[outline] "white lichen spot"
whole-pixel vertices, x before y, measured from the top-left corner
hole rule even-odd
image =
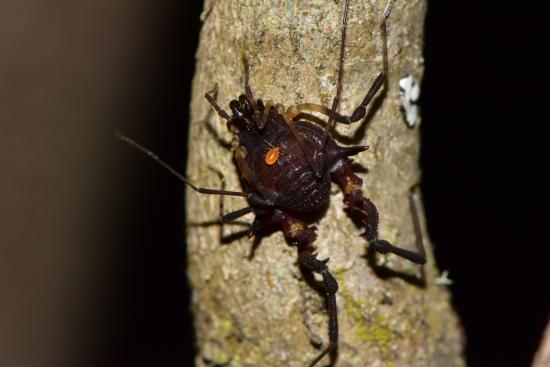
[[[416,125],[418,118],[418,109],[417,102],[419,98],[420,94],[420,87],[417,81],[410,75],[405,76],[407,77],[402,78],[399,82],[401,92],[401,96],[400,100],[401,104],[401,109],[403,113],[406,122],[409,127],[413,127]]]
[[[449,286],[453,284],[453,280],[449,278],[449,272],[448,270],[444,270],[440,275],[439,277],[435,278],[434,282],[435,282],[436,285],[445,286]]]

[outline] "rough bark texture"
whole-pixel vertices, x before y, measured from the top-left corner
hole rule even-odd
[[[279,231],[262,238],[253,258],[249,258],[254,241],[240,236],[225,244],[220,243],[220,226],[202,224],[217,219],[220,197],[187,193],[189,272],[192,289],[198,351],[197,366],[302,366],[319,354],[319,343],[327,341],[327,319],[323,297],[306,282],[297,264],[295,248],[288,245]],[[229,151],[216,142],[215,134],[228,142],[231,137],[223,121],[213,113],[202,123],[210,108],[203,94],[219,83],[218,103],[227,110],[229,101],[244,92],[241,54],[245,52],[251,63],[251,85],[256,96],[288,105],[303,102],[320,102],[330,106],[335,90],[343,4],[325,0],[296,1],[240,0],[206,1],[193,93],[188,176],[203,187],[220,187],[220,179],[207,166],[212,166],[225,173],[228,189],[240,189],[238,176]],[[319,237],[315,244],[321,258],[330,257],[329,267],[339,282],[338,300],[340,328],[339,366],[461,366],[462,337],[459,324],[449,302],[449,294],[445,287],[435,284],[436,270],[429,241],[425,235],[429,259],[424,272],[426,287],[419,286],[409,279],[422,276],[419,267],[393,256],[377,256],[370,262],[364,257],[368,244],[343,210],[342,195],[335,186],[329,209],[317,224]],[[399,108],[399,79],[409,73],[420,81],[423,71],[422,36],[426,2],[422,0],[398,0],[388,21],[390,74],[388,92],[365,121],[349,126],[337,126],[336,140],[341,144],[366,144],[371,148],[356,158],[366,194],[377,204],[381,217],[380,237],[404,247],[413,248],[415,239],[408,201],[409,189],[419,181],[419,131],[407,128]],[[344,89],[339,111],[349,113],[361,100],[375,76],[382,70],[382,42],[378,25],[386,0],[351,0],[345,59]],[[225,198],[226,211],[246,206],[243,198]],[[225,235],[247,229],[237,225],[225,225]],[[388,269],[396,275],[387,277]]]

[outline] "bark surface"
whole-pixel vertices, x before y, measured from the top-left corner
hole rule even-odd
[[[304,366],[319,353],[320,345],[327,342],[327,319],[323,296],[310,286],[297,264],[296,249],[288,245],[280,230],[256,240],[234,234],[248,230],[243,223],[252,220],[251,214],[238,223],[224,226],[222,241],[220,225],[214,224],[218,217],[220,197],[187,191],[188,271],[193,293],[192,299],[197,339],[197,366]],[[222,184],[209,165],[224,173],[228,190],[241,190],[238,175],[231,152],[219,142],[232,140],[223,120],[213,113],[203,94],[218,85],[218,103],[227,110],[229,101],[244,92],[242,53],[246,53],[251,65],[251,86],[256,97],[288,105],[305,102],[322,103],[329,107],[335,94],[343,3],[324,0],[297,1],[239,0],[206,1],[194,83],[190,129],[188,177],[200,186],[218,188]],[[339,356],[335,366],[463,366],[461,329],[450,304],[449,291],[435,281],[440,272],[436,269],[423,218],[422,225],[429,261],[424,269],[392,255],[366,256],[368,245],[344,210],[341,193],[334,184],[329,209],[317,222],[318,238],[315,244],[321,258],[330,257],[329,268],[339,282],[338,302],[340,329]],[[400,109],[399,79],[410,73],[419,82],[423,74],[422,41],[426,2],[422,0],[397,0],[388,21],[388,37],[390,73],[387,93],[373,104],[366,119],[351,126],[337,126],[335,137],[340,144],[364,144],[371,147],[355,159],[359,173],[364,181],[364,190],[380,211],[380,237],[400,246],[414,249],[415,238],[408,200],[409,189],[420,181],[418,162],[420,144],[418,127],[408,129]],[[348,114],[359,104],[373,80],[382,69],[382,42],[379,25],[387,1],[369,0],[351,0],[349,12],[348,38],[345,51],[343,94],[339,111]],[[225,197],[225,212],[246,206],[244,199]],[[425,286],[418,284],[423,275]]]

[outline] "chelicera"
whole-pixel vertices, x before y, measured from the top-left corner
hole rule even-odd
[[[365,230],[363,235],[372,249],[383,254],[392,253],[418,264],[424,264],[426,260],[419,233],[418,216],[413,209],[413,218],[417,232],[418,253],[398,247],[378,237],[378,211],[373,202],[364,195],[362,188],[363,180],[353,172],[350,158],[366,150],[367,146],[340,147],[329,133],[333,123],[351,124],[364,118],[369,104],[386,83],[388,71],[386,31],[386,23],[393,1],[389,1],[381,21],[381,30],[383,41],[383,71],[378,74],[359,106],[348,116],[336,112],[342,91],[343,64],[349,4],[346,0],[344,6],[336,94],[331,108],[312,103],[292,105],[286,109],[283,105],[255,98],[249,83],[249,67],[247,59],[243,57],[245,81],[245,93],[229,103],[230,114],[220,107],[211,93],[206,93],[205,97],[215,111],[226,123],[228,130],[235,134],[232,144],[235,160],[243,181],[243,191],[231,191],[198,187],[158,158],[155,154],[128,138],[119,136],[125,141],[149,155],[198,193],[244,197],[248,203],[246,207],[220,216],[220,223],[230,222],[251,212],[255,215],[249,233],[250,238],[262,228],[276,226],[281,229],[289,242],[296,247],[300,265],[308,270],[319,274],[323,280],[328,318],[328,330],[329,342],[325,349],[311,362],[310,366],[317,364],[326,353],[336,354],[338,340],[338,325],[336,297],[339,285],[327,266],[328,259],[318,259],[312,247],[316,237],[316,227],[307,225],[304,218],[310,213],[320,211],[328,204],[332,181],[343,190],[345,204],[360,217]],[[316,112],[329,117],[325,129],[311,122],[299,119],[303,112]],[[411,198],[411,206],[414,210],[414,203]]]

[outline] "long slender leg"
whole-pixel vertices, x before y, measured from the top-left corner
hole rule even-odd
[[[378,222],[379,218],[377,208],[371,200],[363,196],[362,188],[362,179],[353,173],[350,165],[352,160],[346,159],[341,162],[331,174],[332,180],[338,184],[344,193],[344,201],[348,206],[357,211],[362,215],[362,221],[365,226],[365,230],[364,235],[372,248],[381,254],[392,253],[415,263],[422,265],[426,263],[426,256],[422,246],[419,250],[419,252],[415,252],[392,245],[388,241],[378,239]],[[413,212],[413,222],[416,231],[419,226],[418,215]],[[417,236],[417,247],[419,242]]]
[[[322,275],[325,292],[327,312],[329,317],[329,326],[328,328],[329,342],[328,346],[308,365],[312,367],[315,365],[328,353],[336,349],[338,342],[338,321],[337,314],[336,293],[338,290],[338,285],[336,280],[333,275],[329,272],[327,265],[328,259],[320,260],[312,253],[309,245],[298,246],[299,263],[309,270]]]
[[[228,121],[231,119],[231,118],[227,112],[220,107],[216,101],[209,93],[205,93],[205,97],[213,108],[215,109],[219,116]]]
[[[308,111],[321,113],[329,117],[325,130],[325,140],[323,147],[329,134],[333,121],[338,123],[349,124],[359,121],[366,115],[366,108],[376,95],[379,90],[384,86],[388,73],[387,38],[387,26],[386,21],[390,13],[393,6],[394,0],[389,1],[384,11],[381,23],[381,29],[383,45],[383,72],[378,74],[361,103],[353,112],[350,116],[339,114],[337,110],[340,101],[342,89],[343,67],[344,53],[347,29],[348,9],[348,0],[346,0],[344,7],[344,11],[340,52],[339,57],[339,64],[336,88],[336,94],[331,108],[319,104],[307,103],[289,106],[283,115],[286,120],[292,120],[303,112]]]
[[[243,192],[221,190],[206,188],[199,187],[195,185],[191,182],[184,176],[178,172],[173,168],[163,161],[155,154],[150,150],[141,145],[133,140],[117,132],[116,135],[119,139],[144,153],[159,164],[169,172],[190,187],[190,188],[199,193],[206,194],[237,196],[250,198],[250,194]]]
[[[362,119],[366,114],[366,108],[375,96],[381,87],[385,85],[389,73],[387,39],[387,19],[391,12],[395,0],[389,0],[384,10],[380,26],[381,30],[383,47],[383,72],[379,73],[360,105],[357,107],[349,118],[351,122],[356,122]]]
[[[264,109],[260,119],[257,125],[258,128],[261,132],[265,126],[266,125],[269,114],[273,105],[273,101],[271,100],[267,100],[267,101],[264,107],[263,106]]]
[[[243,231],[230,234],[226,237],[225,232],[225,228],[224,224],[235,220],[240,217],[249,213],[252,211],[252,207],[247,207],[224,214],[224,195],[221,194],[219,204],[219,214],[218,218],[219,228],[219,237],[220,243],[227,243],[228,240],[237,236],[241,236],[245,234]],[[222,172],[218,170],[213,167],[209,166],[209,168],[217,174],[220,180],[220,190],[223,191],[225,190],[225,176]]]
[[[206,129],[223,148],[227,150],[231,150],[231,143],[224,140],[217,132],[210,122],[210,116],[213,110],[209,108],[202,122]],[[218,84],[216,83],[212,89],[206,93],[215,101],[217,100]]]
[[[234,149],[234,156],[238,166],[244,178],[248,183],[254,187],[256,187],[258,184],[257,180],[246,160],[247,150],[246,152],[245,148],[238,145]]]
[[[388,61],[387,34],[387,19],[390,14],[395,0],[389,0],[383,13],[380,27],[382,36],[383,50],[383,71],[378,74],[361,103],[353,112],[350,116],[340,114],[336,111],[338,107],[341,96],[342,86],[344,53],[347,28],[348,10],[348,0],[346,0],[344,7],[344,11],[340,52],[339,57],[339,64],[336,88],[336,94],[331,108],[319,104],[307,103],[289,106],[284,114],[285,119],[293,119],[301,113],[305,111],[319,112],[329,117],[325,130],[325,136],[328,136],[333,121],[338,123],[349,124],[359,121],[366,115],[366,108],[376,95],[377,93],[385,84],[389,70]]]
[[[384,10],[380,26],[381,30],[383,47],[383,72],[379,73],[360,105],[357,107],[349,118],[351,122],[356,122],[362,119],[366,114],[366,108],[375,96],[381,87],[385,85],[389,73],[387,39],[387,19],[391,12],[395,0],[389,0]]]
[[[220,215],[219,220],[220,224],[231,222],[247,214],[252,212],[254,210],[250,207],[245,207],[240,209],[239,209],[226,214]]]
[[[311,104],[306,104],[288,107],[293,112],[288,114],[296,116],[302,111],[307,110],[320,112],[330,117],[325,129],[325,139],[323,145],[323,149],[326,144],[333,121],[346,124],[350,124],[361,120],[366,114],[366,108],[380,89],[385,83],[389,71],[387,51],[387,26],[386,21],[390,14],[393,6],[394,0],[389,0],[383,14],[381,24],[381,29],[383,45],[383,71],[377,76],[363,100],[350,116],[341,115],[337,113],[342,91],[343,65],[347,26],[349,2],[350,1],[346,0],[344,6],[344,12],[342,26],[342,32],[339,59],[339,63],[335,97],[331,108],[329,110],[326,106]]]
[[[329,344],[308,366],[312,367],[315,365],[328,353],[336,350],[338,342],[338,326],[336,296],[338,289],[337,281],[329,271],[327,265],[328,259],[320,260],[312,252],[311,245],[316,238],[315,227],[308,227],[303,222],[292,216],[280,210],[275,210],[272,216],[266,219],[266,224],[270,225],[277,224],[282,225],[283,231],[286,237],[291,241],[297,245],[299,262],[302,266],[310,271],[315,272],[321,275],[323,279],[326,300],[326,304],[329,321],[328,328]]]
[[[266,117],[266,109],[264,108],[264,117],[259,109],[260,106],[264,106],[260,100],[256,100],[252,92],[250,85],[250,68],[248,60],[245,54],[243,52],[242,57],[244,67],[245,87],[245,92],[248,103],[251,108],[253,112],[253,119],[256,126],[259,130],[263,130],[266,120],[263,118]],[[267,114],[269,114],[269,110],[270,106],[267,106]]]
[[[246,96],[250,105],[255,112],[257,109],[257,105],[250,86],[249,79],[250,75],[249,64],[247,57],[243,54],[242,57],[244,66],[245,86],[245,90]]]
[[[223,193],[220,197],[219,208],[219,215],[218,220],[220,224],[220,238],[224,238],[224,223],[232,222],[233,221],[253,211],[252,207],[246,207],[224,214],[224,197]],[[221,183],[220,187],[220,191],[225,191],[225,177],[223,173],[213,167],[209,166],[209,168],[217,174],[219,178]]]
[[[389,72],[388,60],[387,37],[387,26],[386,21],[390,14],[392,10],[395,0],[388,0],[388,2],[383,13],[381,24],[381,29],[383,45],[383,67],[384,72],[387,76]]]
[[[426,254],[424,244],[422,232],[418,210],[416,203],[415,194],[416,187],[412,188],[409,194],[409,201],[410,209],[412,217],[415,234],[416,239],[415,244],[418,252],[422,257],[426,258]]]
[[[331,124],[330,116],[336,123],[349,124],[359,121],[366,115],[366,108],[380,89],[384,84],[386,78],[384,73],[380,73],[374,81],[362,102],[354,111],[350,116],[343,115],[325,106],[312,103],[307,103],[289,106],[284,114],[288,118],[293,119],[301,113],[307,111],[317,112],[329,116],[329,121]]]
[[[340,48],[338,72],[336,88],[336,95],[334,99],[328,121],[324,132],[325,136],[322,147],[323,152],[328,139],[336,111],[337,112],[341,95],[342,86],[343,70],[343,65],[345,45],[347,26],[348,14],[349,2],[350,1],[346,0],[344,6],[344,12],[342,26],[342,31]]]

